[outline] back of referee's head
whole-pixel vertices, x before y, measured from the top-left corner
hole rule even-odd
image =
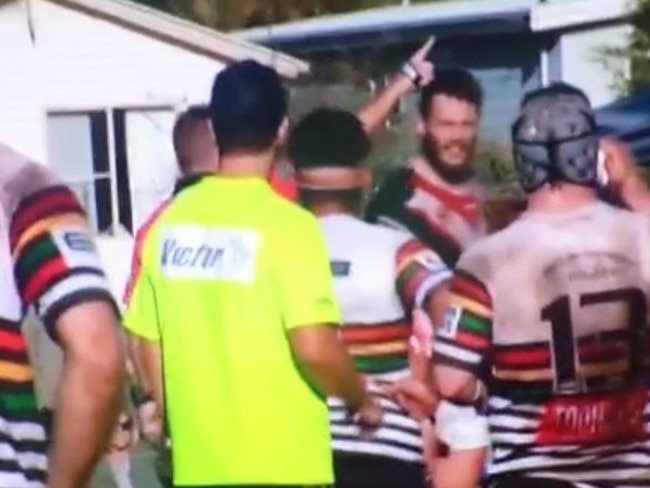
[[[217,145],[222,156],[227,156],[233,153],[261,153],[273,149],[283,141],[287,125],[288,95],[278,74],[272,69],[252,60],[235,62],[217,74],[212,89],[210,105],[210,116]]]

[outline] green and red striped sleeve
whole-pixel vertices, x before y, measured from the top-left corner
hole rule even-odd
[[[485,372],[485,366],[491,347],[492,317],[492,301],[486,286],[477,278],[465,270],[460,269],[455,272],[450,284],[450,295],[448,308],[446,312],[444,322],[437,328],[434,349],[434,356],[436,364],[447,365],[469,372],[479,377]]]
[[[108,302],[117,310],[106,278],[83,210],[73,192],[65,186],[51,186],[36,192],[22,199],[13,213],[10,226],[10,244],[14,267],[15,281],[21,298],[26,307],[33,305],[52,337],[56,338],[55,323],[64,312],[75,306],[88,301],[102,300]]]
[[[452,273],[437,254],[416,239],[410,239],[400,246],[396,254],[396,287],[404,309],[409,312],[416,308],[420,308],[431,294],[437,287],[451,278]]]

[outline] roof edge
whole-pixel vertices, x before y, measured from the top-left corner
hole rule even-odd
[[[231,32],[239,38],[253,42],[276,45],[316,37],[329,37],[361,34],[363,32],[372,33],[382,30],[394,30],[407,27],[419,27],[427,25],[448,24],[455,22],[479,22],[475,19],[518,16],[527,16],[538,0],[483,0],[479,2],[475,0],[459,0],[447,2],[404,6],[383,7],[348,13],[324,16],[286,23]]]
[[[206,27],[153,8],[138,4],[129,0],[46,0],[56,4],[96,14],[142,31],[162,37],[197,50],[212,58],[234,60],[253,59],[259,62],[274,67],[284,78],[296,78],[311,71],[309,63],[300,59]]]
[[[631,15],[633,8],[629,0],[576,0],[568,2],[544,3],[536,5],[531,12],[531,31],[539,32],[571,28],[619,20],[623,20]]]

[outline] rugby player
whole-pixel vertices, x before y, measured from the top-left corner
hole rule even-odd
[[[492,487],[647,487],[650,483],[650,410],[645,380],[650,352],[648,345],[648,295],[650,291],[650,255],[646,249],[650,238],[650,220],[647,214],[617,208],[598,200],[598,152],[600,148],[593,111],[587,98],[579,89],[565,84],[555,84],[526,95],[512,130],[515,163],[522,189],[527,193],[528,210],[510,226],[471,247],[460,259],[450,285],[450,301],[444,322],[438,329],[434,348],[437,387],[444,398],[470,403],[486,396],[492,448],[489,470]],[[630,167],[607,148],[612,186],[633,207],[647,201],[648,188],[630,174]]]
[[[479,84],[469,72],[459,69],[436,70],[435,79],[421,89],[419,104],[420,117],[417,128],[420,139],[421,153],[410,161],[407,166],[400,168],[386,178],[369,203],[365,219],[408,231],[437,253],[449,269],[453,267],[463,249],[484,235],[486,230],[481,207],[482,190],[474,179],[473,157],[476,144],[483,95]]]
[[[371,181],[370,174],[364,163],[372,145],[358,117],[346,111],[322,108],[314,110],[298,123],[289,139],[288,154],[295,168],[300,199],[318,218],[325,235],[337,299],[342,315],[341,338],[354,358],[357,370],[365,375],[370,384],[392,383],[411,376],[409,369],[409,340],[413,332],[413,309],[433,309],[432,299],[439,285],[450,277],[437,255],[406,233],[378,225],[368,224],[359,218],[364,194]],[[386,410],[383,422],[373,436],[365,436],[346,413],[345,405],[336,398],[328,399],[336,484],[340,488],[377,488],[420,487],[426,485],[420,424],[378,387],[373,392]],[[446,425],[438,432],[451,451],[447,465],[440,464],[433,473],[435,487],[456,486],[475,486],[482,472],[487,436],[485,419],[477,415],[474,409],[444,405],[443,409],[457,410],[456,415],[446,416],[454,425]],[[453,435],[458,429],[466,429],[466,436]]]
[[[142,253],[145,240],[151,228],[175,196],[199,182],[204,176],[212,174],[218,170],[218,152],[210,126],[208,106],[197,105],[190,107],[179,116],[174,125],[172,136],[175,154],[181,176],[175,186],[173,195],[162,202],[152,213],[136,233],[131,262],[131,272],[124,291],[123,302],[127,308],[133,291],[139,278],[142,265]],[[141,362],[142,353],[139,349],[141,342],[129,334],[130,359],[134,367],[134,380],[131,386],[131,398],[137,410],[139,427],[145,439],[159,448],[159,453],[156,462],[156,470],[159,480],[164,487],[171,487],[170,443],[164,434],[164,412],[158,410],[153,397],[153,390],[156,383],[161,384],[160,372],[148,370],[146,365]],[[118,435],[125,437],[125,430],[118,426]],[[133,424],[127,418],[121,425]],[[126,447],[122,441],[122,451]]]
[[[125,357],[119,334],[117,309],[104,274],[85,214],[73,192],[62,184],[43,166],[32,162],[0,143],[0,180],[3,190],[0,202],[2,213],[2,241],[0,251],[3,273],[0,289],[0,432],[3,447],[0,451],[0,486],[16,488],[66,488],[86,486],[107,444],[119,410],[122,390]],[[21,322],[28,308],[34,309],[50,336],[60,345],[63,352],[63,370],[54,405],[53,438],[50,444],[46,414],[38,410],[34,389],[34,372],[29,363],[25,339],[21,331]]]

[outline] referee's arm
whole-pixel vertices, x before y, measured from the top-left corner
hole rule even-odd
[[[315,218],[309,214],[301,224],[301,232],[288,237],[278,270],[284,321],[291,349],[299,365],[309,381],[326,394],[342,399],[351,411],[356,412],[369,400],[362,377],[356,372],[352,359],[338,337],[337,327],[340,323],[340,314],[335,298],[329,262],[321,230]]]
[[[159,416],[164,410],[162,368],[162,357],[154,291],[149,275],[143,267],[134,285],[133,290],[123,320],[124,326],[128,333],[129,351],[133,363],[136,368],[136,374],[143,390],[142,394],[153,397],[157,405]]]

